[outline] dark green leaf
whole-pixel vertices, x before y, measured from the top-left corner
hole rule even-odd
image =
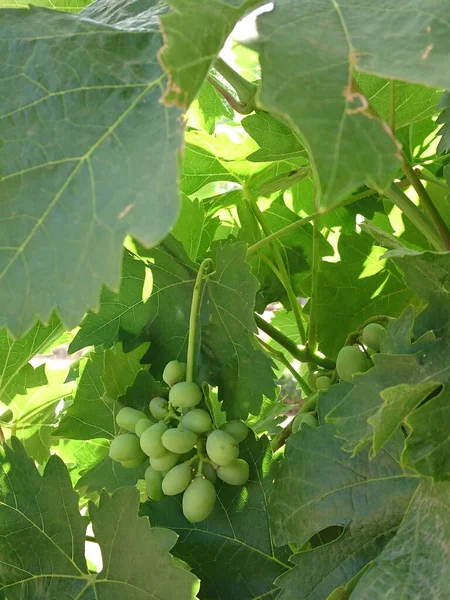
[[[267,498],[272,487],[273,473],[270,467],[271,451],[266,438],[257,440],[250,434],[245,442],[240,445],[242,457],[250,463],[250,480],[244,487],[236,487],[221,483],[217,485],[218,497],[214,511],[206,521],[191,525],[182,514],[180,498],[165,498],[159,502],[149,502],[143,506],[142,511],[149,515],[152,525],[169,527],[179,534],[179,540],[173,551],[175,555],[189,563],[202,582],[200,597],[206,599],[228,600],[233,597],[242,600],[253,600],[260,597],[276,598],[276,587],[273,583],[274,579],[289,568],[286,564],[287,554],[286,549],[275,549],[270,541],[274,531],[270,526],[267,511]]]
[[[138,480],[144,478],[145,469],[149,466],[146,460],[141,466],[132,469],[122,467],[122,465],[110,459],[108,455],[90,467],[78,480],[75,487],[87,495],[95,492],[99,493],[104,489],[111,493],[122,487],[135,486]]]
[[[77,16],[32,7],[28,10],[9,10],[0,12],[0,54],[10,59],[0,67],[2,106],[0,123],[2,178],[0,182],[2,236],[0,300],[2,307],[2,322],[15,336],[27,331],[38,318],[45,322],[56,306],[65,324],[70,328],[80,321],[86,309],[97,307],[101,284],[117,287],[123,239],[130,232],[149,246],[164,236],[176,220],[179,204],[177,185],[177,151],[181,144],[181,128],[178,110],[165,108],[159,101],[165,76],[155,57],[162,43],[150,10],[145,17],[118,22],[117,28],[101,23],[103,9],[95,13],[96,21],[82,18],[93,14],[89,9]]]
[[[373,566],[363,576],[351,596],[351,600],[381,600],[403,598],[420,599],[447,600],[450,595],[450,552],[448,544],[450,533],[450,483],[431,484],[431,480],[424,479],[417,491],[397,534],[374,562]]]

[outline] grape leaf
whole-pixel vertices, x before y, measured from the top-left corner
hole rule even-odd
[[[197,95],[214,61],[236,23],[244,14],[260,4],[260,0],[168,0],[174,11],[169,14],[162,16],[161,21],[165,45],[162,50],[159,57],[169,76],[169,81],[164,98],[167,105],[176,104],[186,109]]]
[[[339,437],[345,440],[344,449],[356,452],[373,438],[372,416],[378,428],[383,422],[383,413],[386,409],[380,394],[384,390],[400,385],[420,385],[423,391],[430,390],[450,381],[450,366],[447,353],[450,337],[450,332],[437,339],[430,332],[411,344],[410,340],[413,326],[413,310],[410,308],[405,310],[401,317],[389,325],[386,336],[381,343],[381,352],[372,357],[375,366],[365,373],[354,376],[354,385],[351,391],[342,402],[327,415],[327,420],[336,424]],[[394,397],[388,397],[389,409],[389,418],[399,425],[406,415],[406,409],[413,409],[420,397],[414,399],[405,398],[401,395]],[[384,423],[384,427],[388,427],[389,423]],[[410,401],[412,406],[408,407]]]
[[[26,395],[27,388],[45,384],[46,380],[44,370],[42,366],[35,369],[29,364],[29,360],[44,349],[61,334],[63,328],[58,318],[53,314],[47,326],[37,322],[27,334],[18,340],[13,340],[5,328],[0,330],[0,395],[2,403],[9,404],[16,394]]]
[[[198,95],[189,108],[188,115],[188,123],[193,126],[204,130],[211,135],[214,134],[216,122],[222,118],[229,120],[233,118],[234,112],[230,106],[209,82],[205,80],[200,89]]]
[[[102,11],[96,13],[97,20],[84,19],[90,12],[73,15],[31,6],[30,10],[4,11],[0,13],[0,54],[10,59],[0,66],[0,89],[3,99],[0,123],[2,176],[0,190],[3,199],[0,212],[3,247],[0,256],[0,301],[3,307],[1,324],[7,326],[14,336],[24,334],[38,318],[45,322],[56,306],[65,325],[70,329],[80,321],[86,309],[97,307],[101,283],[117,288],[123,239],[130,232],[148,246],[159,241],[175,222],[179,206],[177,186],[177,152],[182,143],[178,110],[165,108],[159,101],[165,76],[156,59],[161,42],[151,10],[144,21],[138,16],[115,27],[100,23]]]
[[[436,114],[442,90],[400,81],[395,81],[395,126],[397,130],[410,124],[419,121]],[[365,73],[355,72],[355,78],[370,103],[384,121],[389,122],[391,98],[390,80]]]
[[[101,496],[99,506],[90,505],[90,512],[94,533],[102,554],[104,569],[97,575],[89,574],[84,555],[85,535],[88,518],[79,514],[77,494],[73,491],[67,469],[58,457],[52,455],[41,477],[19,442],[13,438],[11,447],[0,448],[0,554],[2,561],[0,572],[0,591],[12,600],[23,598],[48,598],[89,600],[95,597],[101,600],[136,600],[152,596],[162,599],[194,599],[199,584],[195,577],[184,569],[175,567],[169,552],[176,540],[175,533],[162,529],[151,529],[147,519],[138,518],[139,495],[137,490],[123,488],[110,497],[105,491]]]
[[[267,113],[260,111],[256,111],[255,113],[247,117],[242,120],[242,125],[249,135],[254,138],[260,147],[260,149],[250,155],[247,160],[259,162],[272,161],[278,161],[300,156],[307,156],[306,151],[298,138],[291,129]]]
[[[172,235],[177,239],[182,242],[184,248],[187,254],[192,261],[196,260],[198,254],[205,222],[204,207],[198,200],[190,200],[186,195],[182,194],[182,203],[180,215],[176,225],[172,231]]]
[[[263,395],[274,398],[274,383],[270,359],[255,345],[253,334],[256,330],[253,313],[257,283],[245,261],[247,247],[242,243],[228,244],[218,247],[215,256],[215,271],[205,282],[201,299],[198,323],[197,375],[200,382],[206,381],[219,388],[219,398],[229,418],[246,418],[248,413],[259,414]],[[144,251],[153,273],[153,291],[149,301],[152,308],[152,316],[147,329],[148,338],[152,343],[146,359],[151,363],[155,376],[160,376],[168,361],[177,358],[185,361],[190,308],[197,267],[187,257],[180,243],[170,236],[162,244],[150,251]],[[256,371],[259,377],[254,377]]]
[[[448,386],[437,395],[408,416],[406,423],[412,429],[405,443],[405,449],[402,455],[402,461],[423,475],[432,477],[436,480],[450,480],[450,420],[449,416],[450,406],[450,395]]]
[[[74,353],[87,346],[94,345],[102,345],[107,348],[111,346],[119,340],[132,340],[138,336],[148,320],[149,310],[145,302],[147,292],[145,288],[146,284],[146,275],[151,273],[146,269],[145,264],[130,252],[125,249],[123,259],[120,287],[118,293],[104,286],[100,299],[100,308],[98,312],[88,312],[81,323],[80,328],[69,347],[69,353]]]
[[[396,268],[380,256],[385,251],[375,244],[369,235],[353,233],[349,235],[341,235],[338,242],[339,262],[321,261],[318,277],[317,307],[318,335],[321,352],[335,359],[340,348],[344,345],[346,336],[368,318],[379,314],[383,315],[398,316],[412,294],[406,287]]]
[[[30,3],[30,0],[0,0],[0,9],[7,8],[28,8],[30,4],[36,6],[38,6],[74,13],[78,12],[87,6],[92,0],[32,0]]]
[[[79,481],[81,474],[88,472],[93,467],[99,463],[108,453],[109,449],[109,441],[98,439],[92,440],[58,440],[57,445],[53,445],[52,452],[58,455],[64,462],[69,472],[72,482],[74,486]],[[100,491],[104,487],[110,491],[115,491],[103,486],[98,490]]]
[[[442,124],[442,126],[439,130],[438,134],[440,137],[439,143],[437,149],[439,153],[444,153],[450,150],[450,93],[446,90],[442,95],[438,107],[441,111],[439,116],[436,122],[438,124]]]
[[[104,489],[111,493],[122,487],[135,486],[138,480],[144,478],[145,469],[148,467],[148,460],[138,467],[134,468],[124,468],[121,464],[110,459],[109,456],[105,456],[98,462],[85,471],[78,480],[75,487],[79,490],[88,495],[94,492],[100,493]]]
[[[276,475],[273,489],[269,502],[269,512],[275,531],[274,540],[277,545],[295,541],[300,547],[315,534],[329,527],[338,525],[346,528],[344,533],[336,540],[308,551],[296,554],[290,559],[296,566],[275,582],[284,590],[279,598],[304,598],[310,600],[322,600],[338,586],[345,584],[379,553],[398,527],[418,482],[416,478],[406,477],[398,461],[402,440],[401,436],[392,442],[389,448],[370,462],[366,451],[355,458],[341,450],[333,427],[324,422],[323,415],[346,395],[350,384],[338,384],[321,394],[319,400],[320,427],[316,429],[305,426],[289,438],[284,459]]]
[[[450,533],[450,484],[446,483],[432,484],[430,479],[424,479],[418,489],[412,502],[396,535],[376,559],[373,566],[364,574],[351,596],[351,600],[382,600],[400,598],[433,598],[433,600],[446,600],[450,595],[450,552],[448,544]]]
[[[22,443],[28,455],[42,465],[49,458],[51,445],[55,441],[52,435],[57,418],[56,409],[61,399],[70,397],[75,387],[73,382],[68,384],[64,382],[67,371],[47,369],[48,384],[32,389],[25,395],[16,395],[9,406],[14,415],[13,422],[15,434]]]
[[[117,429],[115,418],[118,397],[124,395],[128,386],[132,385],[137,374],[142,370],[147,368],[140,362],[148,348],[147,344],[142,345],[130,353],[125,354],[120,343],[110,349],[97,348],[81,360],[80,367],[80,374],[73,404],[69,406],[54,434],[55,436],[76,439],[113,438]]]
[[[250,463],[250,480],[244,487],[236,487],[221,483],[216,484],[218,496],[214,511],[208,519],[194,525],[188,522],[182,514],[180,498],[165,497],[161,502],[148,502],[142,506],[142,512],[148,515],[152,524],[172,528],[180,537],[173,551],[176,556],[189,563],[202,582],[200,597],[206,599],[227,600],[231,598],[242,600],[251,600],[262,597],[275,598],[276,591],[273,580],[290,567],[286,566],[287,552],[285,548],[275,549],[270,541],[273,531],[270,525],[267,512],[267,499],[272,485],[274,464],[270,469],[271,453],[267,438],[256,439],[250,434],[245,442],[240,444],[240,456]]]
[[[236,182],[238,181],[235,176],[231,174],[218,158],[206,149],[187,142],[185,149],[181,182],[181,189],[184,194],[191,195],[210,183],[218,181]]]

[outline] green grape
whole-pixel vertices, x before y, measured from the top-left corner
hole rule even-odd
[[[142,412],[137,410],[130,407],[124,407],[117,413],[116,418],[116,423],[122,428],[134,433],[136,424],[140,420],[146,418],[146,415]]]
[[[212,432],[208,437],[206,443],[206,450],[208,455],[211,460],[221,466],[224,466],[232,462],[237,459],[239,452],[239,448],[235,438],[225,431],[219,429]]]
[[[163,435],[161,440],[164,447],[169,450],[178,454],[182,454],[192,449],[195,445],[197,441],[197,435],[191,431],[180,428],[168,429]]]
[[[135,432],[138,437],[141,437],[142,433],[147,429],[156,423],[147,418],[144,418],[139,420],[136,424],[135,428]]]
[[[196,406],[202,400],[202,393],[200,387],[194,382],[182,382],[174,385],[169,392],[169,401],[173,406],[183,408],[188,408]]]
[[[155,418],[159,420],[163,420],[167,417],[168,413],[168,401],[160,397],[156,397],[151,400],[149,405],[149,409],[151,413]]]
[[[316,382],[318,376],[318,372],[317,371],[313,372],[312,371],[308,374],[307,379],[307,383],[309,387],[312,391],[317,391],[317,387]]]
[[[141,455],[137,458],[132,460],[124,461],[121,462],[122,467],[127,468],[136,468],[142,464],[147,458],[147,456],[141,451]]]
[[[165,476],[162,483],[162,489],[163,493],[170,496],[179,494],[184,491],[190,484],[192,477],[192,470],[187,464],[183,463],[172,468]]]
[[[216,470],[212,464],[208,462],[204,462],[203,465],[203,474],[211,483],[215,484],[217,480],[217,474]]]
[[[248,427],[242,421],[236,420],[238,421],[231,421],[221,425],[220,429],[226,432],[230,435],[239,443],[243,441],[247,438],[249,431]]]
[[[166,366],[163,372],[163,381],[171,387],[177,383],[184,381],[186,376],[186,364],[182,363],[177,360],[171,360]]]
[[[109,455],[112,460],[119,462],[134,460],[141,456],[141,450],[139,442],[139,438],[135,435],[130,433],[119,435],[110,443]]]
[[[319,376],[316,381],[317,390],[324,390],[328,389],[331,385],[331,381],[330,377],[326,376]]]
[[[210,515],[214,507],[216,496],[216,492],[213,484],[207,479],[196,477],[187,488],[183,495],[182,503],[183,513],[187,520],[194,523],[204,520]]]
[[[210,416],[208,412],[202,409],[193,409],[185,414],[181,420],[180,425],[183,429],[186,429],[198,434],[204,433],[212,428],[212,421]]]
[[[150,458],[150,466],[157,471],[169,471],[177,462],[180,456],[181,455],[168,451],[165,452],[167,453],[157,458]]]
[[[243,485],[248,480],[249,476],[249,465],[244,459],[238,459],[225,466],[220,466],[217,471],[217,475],[221,480],[230,485]]]
[[[145,430],[141,435],[140,440],[140,444],[143,451],[150,457],[157,458],[166,454],[167,450],[163,445],[161,441],[162,435],[167,430],[167,426],[164,423],[160,422]]]
[[[162,486],[162,482],[163,478],[161,473],[154,470],[150,465],[145,472],[145,476],[146,487],[147,493],[150,499],[155,500],[159,500],[163,497]]]
[[[363,343],[370,348],[376,351],[380,350],[381,341],[386,332],[384,328],[381,324],[375,323],[370,323],[363,329],[361,337]]]
[[[12,410],[10,409],[8,409],[0,415],[0,421],[6,423],[8,423],[12,421],[14,416]]]
[[[369,368],[368,360],[365,354],[356,346],[344,346],[339,352],[337,357],[336,366],[337,373],[340,379],[347,382],[352,382],[353,374],[364,372]]]
[[[305,423],[311,427],[315,428],[319,426],[318,420],[315,416],[310,413],[298,413],[293,421],[292,430],[293,433],[296,433]]]

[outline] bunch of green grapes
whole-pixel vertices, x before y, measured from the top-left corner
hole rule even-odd
[[[173,496],[183,493],[182,506],[185,517],[193,523],[206,519],[212,511],[216,500],[215,482],[217,478],[231,485],[244,485],[249,478],[249,464],[239,457],[239,443],[246,439],[249,430],[242,421],[227,422],[218,429],[214,428],[210,413],[206,408],[199,407],[204,399],[201,389],[195,382],[186,382],[186,365],[175,360],[167,364],[163,373],[163,379],[169,386],[168,399],[156,397],[149,402],[150,417],[142,412],[126,406],[116,416],[117,424],[128,432],[119,435],[111,443],[109,455],[112,459],[119,462],[125,467],[135,467],[141,464],[149,457],[150,463],[145,473],[146,488],[149,499],[160,500],[164,495]]]

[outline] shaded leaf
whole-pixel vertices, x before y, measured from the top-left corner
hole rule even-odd
[[[143,514],[148,514],[153,525],[171,527],[180,537],[173,551],[176,556],[189,563],[202,582],[200,597],[206,599],[228,600],[233,597],[242,600],[253,600],[260,597],[276,598],[276,588],[273,583],[275,578],[289,568],[286,564],[287,550],[274,548],[271,542],[273,531],[270,525],[267,512],[267,499],[272,486],[273,473],[270,467],[271,451],[266,437],[257,441],[251,433],[245,442],[240,444],[242,458],[250,463],[250,477],[247,485],[236,487],[221,483],[216,484],[218,496],[214,511],[208,519],[194,525],[188,522],[182,514],[180,497],[172,498],[166,497],[160,502],[147,502],[142,508]]]
[[[139,17],[118,24],[117,28],[101,23],[103,10],[97,11],[94,22],[89,8],[77,16],[33,7],[29,10],[0,12],[0,54],[11,58],[0,67],[0,89],[3,99],[0,120],[2,178],[0,182],[3,249],[1,253],[0,300],[3,307],[1,323],[17,336],[28,330],[37,318],[46,321],[56,306],[66,326],[70,328],[80,321],[86,309],[97,307],[100,288],[103,283],[115,288],[118,283],[123,240],[129,232],[150,246],[164,236],[176,220],[179,204],[176,182],[178,149],[182,143],[178,110],[165,108],[159,101],[165,76],[155,57],[162,43],[150,10],[143,22]],[[121,13],[124,2],[116,9]]]
[[[177,239],[182,242],[184,248],[187,254],[192,261],[196,261],[199,250],[205,223],[205,218],[203,205],[197,200],[190,200],[186,195],[182,194],[182,202],[181,211],[177,223],[172,231],[172,235]]]

